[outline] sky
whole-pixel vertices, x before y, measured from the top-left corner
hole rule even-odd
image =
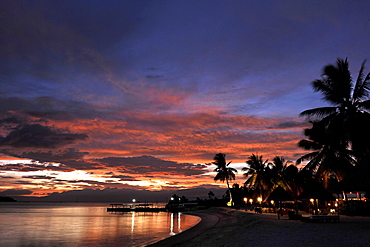
[[[227,161],[232,161],[230,166],[239,169],[235,182],[241,184],[246,180],[241,169],[250,155],[257,154],[268,160],[280,155],[293,163],[306,152],[298,147],[297,143],[304,138],[303,129],[309,127],[306,119],[298,116],[304,110],[327,105],[309,84],[320,77],[324,66],[335,62],[337,58],[348,58],[352,75],[356,77],[362,62],[370,57],[370,18],[368,13],[370,2],[366,0],[351,1],[343,0],[220,1],[216,0],[95,1],[67,0],[43,1],[0,0],[0,195],[30,200],[34,197],[52,200],[90,200],[118,202],[132,200],[165,200],[175,193],[191,197],[206,197],[209,190],[221,197],[227,185],[213,180],[215,166],[210,163],[216,153],[225,153]]]

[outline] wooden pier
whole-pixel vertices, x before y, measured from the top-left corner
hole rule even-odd
[[[156,207],[152,204],[110,204],[111,207],[108,207],[107,210],[109,212],[164,212],[167,210],[163,207]]]

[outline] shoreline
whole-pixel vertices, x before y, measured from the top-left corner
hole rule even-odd
[[[250,211],[238,210],[227,208],[210,208],[208,209],[189,212],[189,214],[201,217],[201,221],[193,227],[181,233],[147,246],[150,247],[188,247],[200,246],[204,247],[225,246],[235,247],[250,246],[355,246],[370,246],[370,217],[341,216],[341,223],[311,223],[294,220],[288,220],[287,218],[277,219],[277,214],[256,214]]]

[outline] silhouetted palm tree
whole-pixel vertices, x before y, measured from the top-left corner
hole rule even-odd
[[[256,197],[262,197],[263,200],[266,200],[270,192],[273,190],[272,173],[270,169],[268,160],[263,161],[261,156],[256,155],[252,154],[246,162],[248,166],[241,169],[247,172],[243,174],[248,178],[245,184],[249,191],[253,191]]]
[[[284,189],[289,190],[289,184],[286,182],[285,177],[286,170],[289,166],[290,161],[286,161],[284,157],[276,156],[273,159],[272,165],[270,170],[273,182],[276,185],[274,186],[279,186]]]
[[[328,117],[333,120],[336,117],[340,116],[341,120],[345,120],[347,121],[356,114],[361,112],[370,110],[370,100],[368,99],[370,82],[370,72],[365,78],[364,73],[364,66],[366,61],[363,62],[356,82],[353,84],[349,68],[348,60],[338,59],[335,65],[330,64],[324,67],[322,74],[323,78],[312,82],[312,86],[316,92],[322,92],[324,99],[333,105],[332,107],[324,107],[316,108],[304,111],[300,114],[303,116],[307,116]]]
[[[369,97],[370,83],[370,72],[365,77],[364,70],[365,61],[362,63],[359,74],[355,83],[352,79],[347,59],[337,59],[336,64],[330,64],[324,67],[321,79],[313,81],[312,84],[314,91],[322,93],[324,99],[329,102],[333,106],[323,107],[303,111],[300,115],[310,117],[316,117],[316,120],[312,122],[312,128],[305,130],[305,134],[310,139],[300,141],[299,146],[307,150],[313,150],[313,152],[302,157],[298,161],[298,163],[304,160],[310,160],[305,169],[317,172],[318,178],[323,179],[327,178],[331,174],[335,174],[339,180],[342,178],[346,169],[353,165],[354,158],[355,156],[358,165],[363,163],[370,155],[370,145],[363,142],[370,136],[370,131],[368,127],[370,124],[370,101]]]
[[[213,180],[217,181],[219,180],[223,182],[227,181],[226,182],[230,195],[230,201],[232,204],[232,195],[230,191],[230,187],[229,182],[231,180],[235,180],[235,173],[237,173],[237,170],[228,166],[232,163],[230,162],[226,163],[225,154],[221,153],[215,154],[214,161],[211,163],[217,166],[214,170],[217,173]]]
[[[306,129],[304,132],[308,139],[301,140],[298,144],[302,149],[313,151],[303,156],[297,160],[297,164],[299,164],[305,160],[309,160],[304,169],[308,170],[312,173],[314,173],[317,180],[322,182],[325,188],[328,188],[329,184],[329,180],[333,177],[339,181],[343,179],[352,169],[355,163],[353,156],[353,152],[349,149],[338,144],[337,140],[333,133],[327,130],[322,122],[318,121],[313,121],[312,124],[313,124],[312,128]]]
[[[301,175],[304,173],[300,173],[296,165],[290,165],[284,170],[283,175],[285,181],[289,186],[289,191],[290,191],[293,198],[296,199],[302,191],[304,182],[304,177]]]

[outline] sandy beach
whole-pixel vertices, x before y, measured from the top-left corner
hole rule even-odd
[[[276,214],[256,214],[248,211],[225,208],[211,208],[209,209],[196,211],[190,214],[199,216],[203,219],[197,225],[190,229],[172,237],[163,240],[150,246],[152,247],[189,246],[193,247],[197,246],[208,247],[228,246],[232,247],[245,246],[370,246],[370,217],[359,217],[341,216],[339,223],[311,223],[294,220],[288,220],[287,217],[278,219]]]

